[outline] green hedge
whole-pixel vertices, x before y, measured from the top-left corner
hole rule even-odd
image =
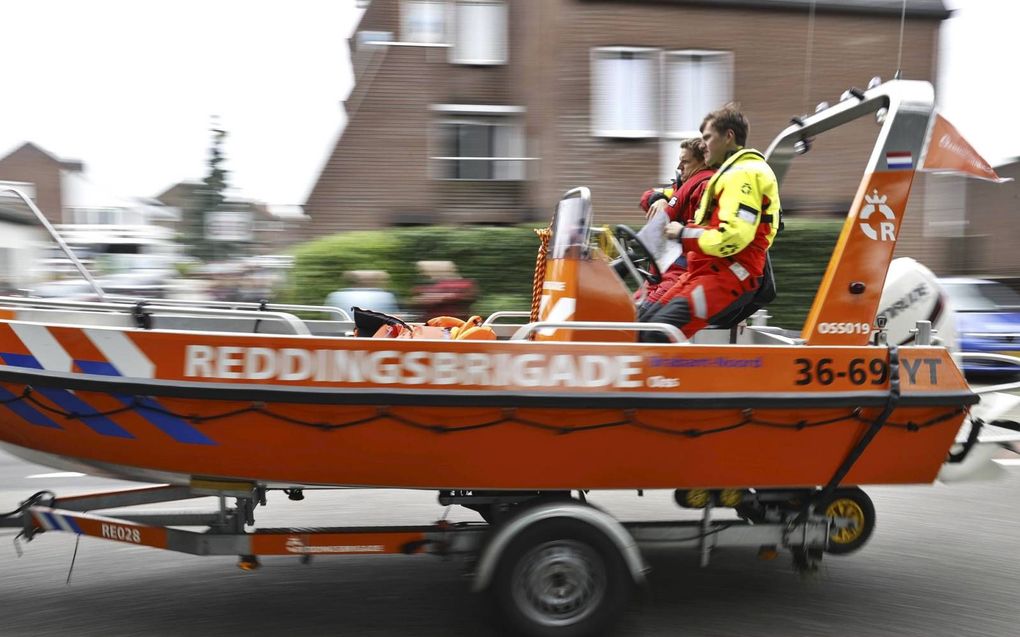
[[[348,233],[326,237],[303,245],[297,249],[289,288],[283,296],[290,303],[321,304],[329,292],[345,287],[343,272],[350,270],[384,270],[390,273],[393,290],[406,306],[412,288],[420,282],[415,263],[420,260],[450,260],[456,264],[461,275],[476,282],[481,293],[473,311],[480,313],[504,309],[526,310],[530,307],[531,289],[538,239],[532,229],[520,227],[419,227]]]
[[[842,219],[815,220],[811,219],[791,219],[785,221],[785,228],[770,250],[772,258],[778,293],[776,300],[769,305],[768,311],[772,316],[769,324],[799,330],[802,326],[826,269],[833,249],[843,223]]]
[[[390,272],[393,290],[406,306],[411,288],[419,282],[414,262],[421,260],[450,260],[456,264],[461,274],[477,283],[481,294],[472,311],[483,315],[498,310],[527,310],[530,306],[533,270],[539,239],[530,227],[420,227],[354,232],[326,237],[298,247],[289,289],[283,295],[284,301],[305,304],[321,304],[328,293],[344,287],[343,272],[350,270],[376,269]],[[785,230],[772,250],[779,295],[769,308],[772,324],[800,329],[831,253],[841,221],[794,220],[787,221]]]

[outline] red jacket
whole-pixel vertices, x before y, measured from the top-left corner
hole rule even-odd
[[[694,174],[683,182],[679,189],[669,201],[665,210],[671,221],[677,221],[684,225],[693,220],[708,182],[717,170],[713,168],[704,168]]]
[[[643,211],[647,212],[652,204],[659,200],[669,200],[678,189],[677,183],[673,182],[668,186],[646,190],[643,194],[640,201],[640,206]]]
[[[442,279],[419,286],[413,289],[413,305],[428,318],[433,318],[439,316],[451,316],[459,318],[467,318],[471,305],[477,295],[476,285],[468,279],[457,278],[455,279]]]

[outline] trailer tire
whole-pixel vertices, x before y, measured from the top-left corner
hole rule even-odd
[[[846,529],[832,529],[826,551],[831,554],[837,555],[848,554],[858,550],[869,540],[875,526],[876,513],[873,502],[867,494],[858,488],[837,489],[829,500],[822,505],[826,517],[846,517],[853,521],[854,526]]]
[[[496,609],[508,634],[541,637],[577,637],[602,634],[610,630],[629,600],[633,589],[633,581],[624,559],[614,542],[601,531],[587,523],[566,518],[555,518],[536,523],[513,539],[500,559],[491,590]]]

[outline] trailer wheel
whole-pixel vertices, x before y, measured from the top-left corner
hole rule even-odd
[[[633,583],[623,558],[616,546],[600,531],[586,523],[568,519],[553,519],[537,523],[522,532],[508,546],[499,563],[492,588],[497,609],[506,623],[510,633],[546,637],[570,637],[599,634],[608,630],[621,613],[630,596]]]
[[[832,518],[838,517],[850,519],[850,526],[843,528],[833,528],[829,540],[827,551],[832,554],[845,554],[853,552],[862,547],[869,539],[874,529],[876,515],[873,503],[869,496],[858,488],[837,490],[824,506],[825,516]]]

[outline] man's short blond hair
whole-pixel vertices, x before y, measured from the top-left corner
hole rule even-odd
[[[749,123],[747,119],[739,110],[739,104],[731,102],[720,109],[706,115],[699,130],[703,133],[709,124],[718,132],[723,134],[728,130],[734,131],[735,143],[739,146],[745,146],[749,129]]]

